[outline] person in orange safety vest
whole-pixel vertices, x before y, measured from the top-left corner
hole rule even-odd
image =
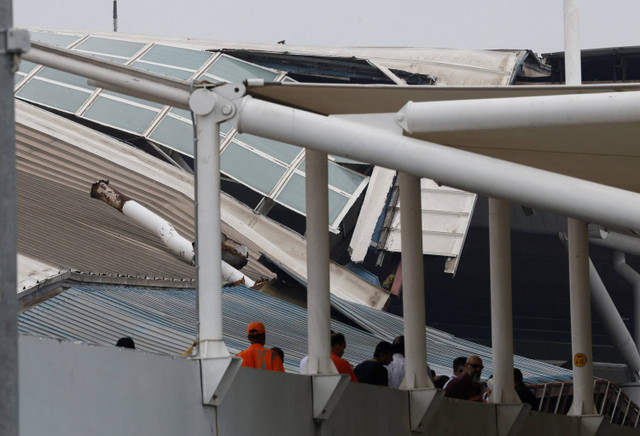
[[[266,331],[263,323],[259,322],[253,322],[249,324],[247,331],[249,340],[251,344],[249,348],[240,352],[237,356],[243,359],[241,366],[267,370],[284,372],[283,362],[279,355],[274,351],[264,347],[266,339]]]

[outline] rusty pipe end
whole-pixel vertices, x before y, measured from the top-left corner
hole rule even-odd
[[[103,201],[121,212],[124,205],[130,198],[109,186],[109,180],[100,180],[92,185],[90,193],[92,198],[95,198]]]

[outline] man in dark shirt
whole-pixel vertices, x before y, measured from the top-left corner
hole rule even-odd
[[[470,356],[467,360],[465,366],[465,370],[463,374],[450,381],[445,388],[445,396],[453,398],[482,402],[482,390],[479,382],[483,367],[481,358],[478,356]]]
[[[523,377],[522,372],[518,369],[514,367],[514,387],[522,403],[530,404],[533,410],[538,410],[538,400],[536,397],[523,382]]]
[[[388,386],[388,375],[387,370],[383,365],[387,365],[393,361],[393,346],[388,342],[383,341],[376,346],[373,359],[368,360],[361,363],[357,366],[354,371],[357,378],[360,383],[365,383],[383,386]]]

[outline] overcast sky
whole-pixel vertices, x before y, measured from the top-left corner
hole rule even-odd
[[[563,0],[398,0],[327,0],[323,1],[293,0],[260,1],[254,0],[217,1],[211,0],[118,0],[119,31],[123,32],[231,41],[273,43],[284,39],[289,44],[347,46],[395,46],[469,48],[527,48],[539,53],[563,50]],[[14,27],[39,27],[61,29],[113,31],[113,0],[13,0]],[[582,0],[580,4],[581,44],[583,48],[640,45],[640,0]]]

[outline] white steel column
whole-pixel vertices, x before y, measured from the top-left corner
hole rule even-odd
[[[588,235],[587,224],[569,217],[568,224],[570,299],[572,351],[573,361],[573,402],[568,415],[586,415],[595,414],[593,374],[590,285],[589,278]]]
[[[195,150],[196,230],[196,259],[198,330],[198,353],[196,358],[200,360],[203,404],[220,405],[241,364],[241,360],[230,355],[223,339],[222,303],[221,234],[220,194],[220,165],[219,122],[221,118],[216,103],[216,95],[205,89],[198,89],[190,96],[190,106],[196,117],[197,144]]]
[[[405,349],[405,388],[409,390],[414,389],[434,387],[427,374],[426,347],[426,332],[424,282],[424,274],[422,240],[422,224],[420,178],[406,173],[400,172],[399,176],[400,192],[401,243],[403,276],[403,306]]]
[[[521,402],[514,388],[513,359],[513,333],[512,310],[510,222],[509,203],[498,199],[489,198],[490,270],[491,296],[491,320],[493,368],[494,382],[489,402],[496,403],[517,403]]]
[[[591,311],[589,271],[588,236],[587,224],[577,219],[568,218],[568,242],[569,258],[571,329],[572,343],[574,396],[569,415],[584,415],[595,414],[593,375]],[[565,73],[566,85],[581,85],[581,57],[579,37],[579,0],[564,0]]]
[[[306,173],[306,223],[307,245],[307,293],[309,358],[305,370],[306,374],[333,374],[338,373],[330,357],[331,352],[330,339],[330,293],[329,270],[328,173],[327,153],[307,148],[305,165]]]
[[[220,177],[219,128],[213,110],[215,103],[215,95],[209,91],[197,90],[191,98],[193,109],[196,114],[197,142],[195,153],[196,166],[195,177],[196,199],[196,263],[198,306],[198,321],[199,325],[198,340],[202,341],[198,347],[200,356],[213,357],[222,357],[230,355],[223,341],[222,308],[221,237],[220,198]]]

